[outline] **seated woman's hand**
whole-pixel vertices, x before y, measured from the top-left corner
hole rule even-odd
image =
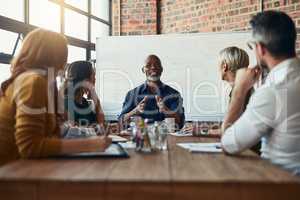
[[[106,136],[101,136],[100,138],[99,136],[100,143],[99,147],[99,151],[105,151],[105,149],[107,149],[110,145],[112,143],[112,139]]]
[[[211,129],[208,131],[209,135],[210,135],[218,137],[221,137],[221,129]]]
[[[192,133],[193,131],[193,125],[191,124],[185,124],[183,128],[182,127],[181,132],[185,134]]]
[[[114,134],[115,135],[120,133],[120,127],[118,123],[110,123],[106,126],[108,126],[107,129],[108,133],[110,134]]]

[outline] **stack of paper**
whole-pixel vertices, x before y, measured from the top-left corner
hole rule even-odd
[[[130,141],[126,142],[120,143],[118,144],[120,145],[125,149],[135,149],[136,148],[136,144],[134,142]]]
[[[186,149],[191,152],[205,152],[214,153],[218,153],[222,152],[221,144],[219,143],[177,143],[177,145],[185,149]]]
[[[173,136],[180,137],[192,136],[194,135],[190,132],[177,131],[177,132],[172,133],[168,133]]]
[[[112,142],[127,142],[128,140],[126,138],[115,135],[108,135],[108,137],[112,139]]]

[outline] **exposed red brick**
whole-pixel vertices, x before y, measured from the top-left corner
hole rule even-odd
[[[233,31],[248,30],[251,17],[260,11],[260,0],[175,0],[158,0],[160,3],[161,26],[159,31],[164,34],[171,33],[204,32]],[[113,0],[113,34],[118,35],[121,28],[121,35],[133,35],[156,34],[157,30],[157,13],[156,0],[117,0]],[[264,6],[265,10],[270,10],[274,9],[283,11],[290,15],[295,22],[298,29],[300,30],[300,0],[264,0]],[[297,45],[298,52],[300,52],[300,36],[298,36]],[[121,2],[121,11],[119,9],[119,2]],[[121,24],[119,18],[121,12]]]
[[[113,35],[139,35],[156,34],[157,32],[156,23],[157,25],[157,15],[156,0],[113,0],[113,8],[119,12],[113,12],[113,19],[118,18],[114,21],[113,28]],[[121,14],[121,18],[119,18],[120,12]],[[120,6],[122,11],[119,11]],[[121,1],[121,5],[120,4]]]

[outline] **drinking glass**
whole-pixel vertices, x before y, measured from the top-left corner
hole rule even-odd
[[[167,150],[167,140],[168,128],[167,124],[163,123],[160,126],[159,136],[160,150]]]

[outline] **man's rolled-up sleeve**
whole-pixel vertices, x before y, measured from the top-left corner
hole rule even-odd
[[[276,113],[276,110],[278,110],[278,106],[284,106],[284,104],[280,104],[279,98],[276,98],[275,92],[270,88],[264,88],[254,93],[245,111],[237,121],[231,126],[227,129],[222,137],[221,141],[224,151],[230,154],[236,154],[241,152],[249,148],[257,143],[264,135],[269,133],[273,129],[276,119],[275,115],[279,117],[280,113]]]
[[[167,106],[170,110],[177,113],[180,117],[179,129],[180,128],[182,128],[185,122],[185,117],[183,103],[183,99],[179,93],[177,94],[170,95],[168,101],[170,102]]]
[[[132,92],[129,91],[126,95],[125,99],[123,103],[122,109],[120,115],[119,114],[118,119],[119,121],[123,119],[124,115],[131,111],[132,110],[133,110],[135,106],[134,105],[133,97],[132,94],[133,96]]]

